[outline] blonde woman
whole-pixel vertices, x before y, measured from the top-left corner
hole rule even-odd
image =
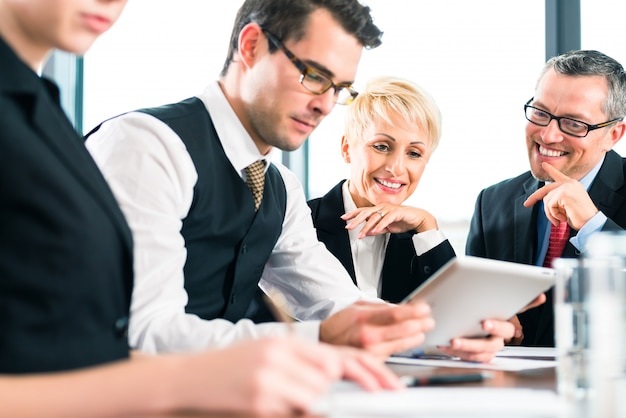
[[[399,302],[455,255],[453,248],[438,227],[436,218],[426,210],[403,204],[415,191],[428,162],[439,142],[442,127],[440,110],[429,93],[411,81],[396,77],[384,76],[371,79],[347,110],[345,120],[345,132],[341,144],[342,157],[350,166],[350,178],[340,182],[322,197],[308,201],[318,237],[344,266],[357,286],[369,294],[393,302]],[[484,339],[453,338],[449,347],[441,347],[441,351],[473,361],[489,361],[513,334],[513,325],[507,321],[487,320],[482,325],[491,336]]]

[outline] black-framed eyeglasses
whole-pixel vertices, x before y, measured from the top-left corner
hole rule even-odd
[[[344,105],[350,104],[357,96],[358,92],[354,90],[351,84],[340,84],[336,85],[327,75],[305,63],[283,45],[283,43],[267,30],[262,29],[267,38],[272,44],[283,52],[286,56],[296,67],[301,73],[299,81],[302,86],[312,93],[320,95],[333,88],[336,97],[335,101],[337,104]]]
[[[553,119],[557,121],[560,130],[566,134],[581,138],[586,136],[590,131],[606,127],[618,122],[623,119],[623,117],[617,118],[601,123],[593,125],[574,119],[566,117],[561,117],[555,116],[548,112],[530,105],[534,98],[533,96],[524,106],[525,116],[528,121],[539,126],[548,126]]]

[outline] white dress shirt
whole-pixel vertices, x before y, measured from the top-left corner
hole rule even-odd
[[[359,239],[358,236],[363,226],[363,223],[356,228],[348,231],[356,280],[359,287],[363,292],[372,297],[379,297],[381,293],[382,272],[385,258],[386,250],[390,235],[389,233],[374,236],[370,236]],[[417,255],[420,256],[441,243],[446,239],[443,233],[437,229],[432,229],[412,236],[412,241]],[[349,191],[349,180],[342,185],[342,194],[344,205],[345,213],[358,209]]]
[[[85,142],[110,185],[133,231],[135,280],[132,298],[129,337],[130,346],[149,352],[185,351],[224,347],[236,341],[273,335],[286,335],[290,328],[278,323],[255,324],[249,320],[240,320],[235,324],[223,319],[203,320],[184,311],[188,298],[184,288],[185,242],[181,234],[182,220],[188,215],[198,174],[184,144],[175,132],[160,120],[141,112],[131,112],[105,123]],[[266,265],[260,284],[266,292],[275,289],[283,293],[293,315],[300,320],[311,320],[294,324],[296,333],[306,339],[317,340],[320,320],[360,299],[372,300],[355,287],[341,263],[318,241],[302,187],[295,175],[284,166],[274,163],[282,175],[287,193],[287,206],[282,232]],[[261,155],[224,96],[218,83],[214,82],[199,96],[210,114],[226,154],[236,171],[242,175],[245,167],[256,160],[270,157]]]

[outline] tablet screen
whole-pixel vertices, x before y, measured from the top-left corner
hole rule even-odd
[[[436,328],[426,334],[426,339],[423,345],[417,348],[418,352],[437,353],[436,345],[449,345],[451,339],[457,337],[479,337],[485,335],[481,327],[481,322],[486,319],[495,319],[508,320],[542,293],[550,289],[555,284],[555,270],[548,268],[470,256],[453,258],[407,297],[403,302],[424,301],[430,305]]]

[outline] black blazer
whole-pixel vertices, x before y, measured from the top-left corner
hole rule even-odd
[[[57,88],[51,83],[41,79],[15,55],[0,37],[0,171],[0,337],[0,373],[44,372],[89,366],[128,357],[127,329],[132,283],[132,244],[130,231],[112,194],[99,170],[59,106]]]
[[[418,257],[415,251],[412,239],[412,233],[402,233],[400,234],[391,234],[386,250],[382,274],[381,298],[394,303],[399,302],[448,261],[456,256],[450,242],[446,240],[426,253]],[[356,279],[348,232],[345,228],[346,222],[339,217],[345,213],[342,192],[344,180],[335,186],[323,197],[308,201],[312,214],[313,222],[316,227],[318,239],[325,244],[328,249],[344,266],[356,285]]]
[[[538,250],[537,221],[539,205],[529,208],[523,207],[523,202],[543,184],[534,179],[529,171],[515,178],[506,180],[481,191],[477,199],[466,245],[466,254],[476,256],[534,265]],[[613,151],[606,153],[605,161],[589,189],[589,194],[596,206],[609,218],[602,230],[623,230],[626,226],[626,161]],[[554,320],[552,290],[549,290],[545,304],[519,315],[524,331],[523,345],[554,346]],[[566,258],[579,257],[579,253],[572,244],[568,242],[562,256]],[[572,229],[569,236],[573,236],[578,232]]]

